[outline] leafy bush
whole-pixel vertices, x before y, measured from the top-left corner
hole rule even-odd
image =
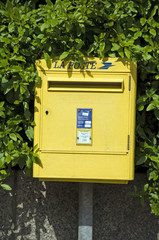
[[[54,2],[47,0],[45,4],[40,4],[40,1],[30,1],[8,0],[6,3],[0,2],[0,110],[0,178],[2,187],[9,188],[1,182],[10,174],[12,168],[18,165],[22,169],[29,171],[32,167],[32,162],[38,162],[38,156],[33,150],[32,146],[34,121],[33,120],[34,83],[41,83],[34,65],[36,59],[45,58],[48,66],[50,65],[50,59],[60,55],[60,60],[67,59],[71,59],[82,62],[84,56],[108,57],[125,57],[130,58],[138,63],[138,88],[137,111],[136,138],[136,166],[142,165],[147,168],[147,176],[148,180],[144,188],[145,193],[149,199],[152,213],[159,215],[159,134],[158,130],[159,124],[159,45],[159,11],[158,0],[86,0],[57,0]]]

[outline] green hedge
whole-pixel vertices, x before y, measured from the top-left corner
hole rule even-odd
[[[48,0],[40,6],[40,1],[27,1],[11,0],[4,3],[0,1],[0,170],[0,176],[1,186],[6,189],[10,189],[10,187],[4,183],[5,177],[9,176],[14,167],[18,166],[28,172],[32,169],[32,162],[39,163],[38,156],[33,150],[32,144],[34,123],[33,118],[34,84],[40,82],[35,66],[35,59],[45,58],[48,66],[50,65],[50,59],[59,56],[61,60],[66,59],[70,59],[82,62],[84,56],[94,56],[102,58],[107,57],[127,57],[137,62],[138,68],[138,87],[136,137],[136,166],[141,165],[147,168],[147,183],[143,188],[143,194],[139,193],[138,194],[142,202],[145,196],[149,198],[152,213],[159,215],[159,149],[158,145],[159,141],[159,69],[159,9],[158,0],[58,0],[54,3]]]

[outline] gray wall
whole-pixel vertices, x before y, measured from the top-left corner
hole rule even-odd
[[[78,220],[78,183],[46,182],[40,182],[36,179],[23,175],[22,171],[15,171],[13,175],[7,182],[13,187],[13,191],[10,192],[0,189],[0,240],[77,240]],[[159,218],[152,215],[151,216],[149,207],[142,208],[139,202],[132,199],[132,198],[129,194],[133,189],[134,184],[141,188],[145,180],[145,174],[136,174],[136,180],[126,185],[104,184],[94,184],[94,207],[93,240],[157,240],[157,236],[159,232]]]

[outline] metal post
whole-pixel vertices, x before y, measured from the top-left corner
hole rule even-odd
[[[93,238],[93,184],[91,183],[79,183],[79,211],[78,230],[78,240],[92,240]]]

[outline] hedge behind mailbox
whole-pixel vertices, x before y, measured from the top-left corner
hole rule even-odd
[[[110,58],[103,61],[94,57],[93,59],[88,59],[82,64],[71,61],[66,62],[58,60],[53,60],[50,69],[46,65],[45,60],[40,60],[36,62],[39,75],[42,79],[42,85],[36,87],[35,104],[35,145],[38,144],[40,157],[42,165],[41,166],[34,164],[33,176],[42,180],[61,181],[100,182],[125,183],[134,178],[134,139],[135,117],[136,74],[136,65],[127,59]]]

